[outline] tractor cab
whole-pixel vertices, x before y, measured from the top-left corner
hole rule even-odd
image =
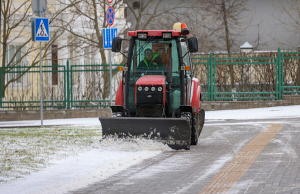
[[[184,96],[190,96],[188,88],[192,80],[192,65],[190,57],[190,52],[194,52],[198,50],[197,38],[189,38],[189,32],[186,27],[184,31],[174,30],[156,30],[134,31],[129,31],[127,36],[131,37],[126,64],[123,69],[124,70],[124,82],[123,89],[126,97],[121,102],[117,100],[117,104],[123,106],[126,110],[128,116],[147,117],[180,117],[180,113],[179,109],[180,105],[189,105],[189,100]],[[121,47],[122,39],[114,38],[112,51],[120,51]]]

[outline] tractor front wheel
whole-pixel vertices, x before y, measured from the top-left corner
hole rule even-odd
[[[200,124],[199,128],[200,126],[199,131],[199,137],[201,133],[204,125],[205,119],[205,111],[202,109],[200,109],[198,115],[199,113],[199,124]]]
[[[201,110],[200,108],[199,113],[197,113],[192,115],[192,123],[191,140],[191,145],[196,145],[198,144],[198,140],[200,135],[202,131],[202,129],[204,125],[205,116],[205,112],[202,108]]]
[[[199,128],[196,126],[200,124],[197,122],[197,115],[199,114],[193,114],[192,119],[192,124],[191,139],[191,145],[197,145],[198,143],[198,132],[197,128]]]

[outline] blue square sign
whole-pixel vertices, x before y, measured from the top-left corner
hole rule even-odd
[[[112,44],[113,38],[117,37],[117,28],[104,28],[103,31],[103,41],[104,49],[110,49],[112,48]]]
[[[35,38],[34,41],[49,41],[50,37],[49,26],[49,19],[47,18],[35,18],[35,23],[34,34]]]

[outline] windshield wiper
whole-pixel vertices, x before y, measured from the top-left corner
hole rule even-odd
[[[136,54],[132,56],[131,60],[135,59],[134,58],[135,56],[136,58],[138,54],[139,56],[139,54],[144,48],[147,44],[155,38],[156,37],[152,36],[148,39],[147,40],[140,48]]]

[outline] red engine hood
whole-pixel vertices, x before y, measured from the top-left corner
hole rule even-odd
[[[166,82],[166,80],[165,76],[161,75],[146,75],[142,77],[137,80],[136,85],[162,85],[164,86]]]

